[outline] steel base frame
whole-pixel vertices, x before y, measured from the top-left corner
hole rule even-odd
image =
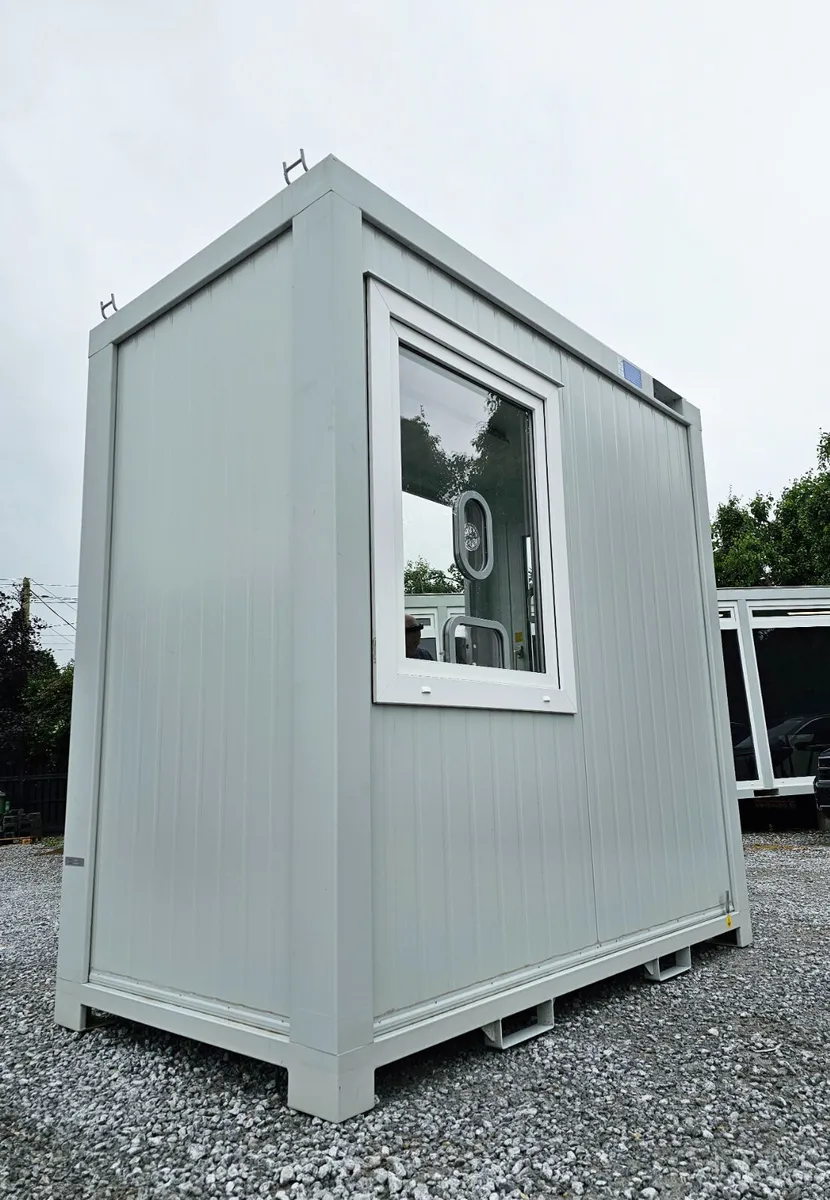
[[[623,948],[596,950],[579,962],[551,968],[539,977],[512,986],[509,979],[500,981],[500,990],[430,1016],[400,1014],[400,1022],[388,1032],[377,1031],[373,1042],[340,1055],[327,1054],[292,1041],[290,1034],[256,1026],[257,1014],[252,1011],[244,1020],[220,1015],[220,1006],[204,1000],[211,1012],[197,1009],[198,1000],[153,988],[154,998],[131,991],[127,979],[119,987],[93,982],[79,984],[58,978],[54,1017],[58,1024],[79,1033],[89,1027],[90,1010],[97,1010],[263,1061],[288,1070],[288,1106],[336,1124],[370,1110],[375,1104],[374,1076],[376,1068],[476,1029],[489,1029],[491,1045],[504,1049],[553,1028],[553,1001],[558,997],[639,966],[643,967],[671,956],[688,956],[690,946],[711,940],[723,940],[737,946],[750,945],[752,934],[748,914],[720,915]],[[501,1020],[535,1007],[539,1024],[505,1037],[501,1032]]]

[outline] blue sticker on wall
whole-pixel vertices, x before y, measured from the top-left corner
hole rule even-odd
[[[634,365],[626,360],[620,358],[620,373],[627,382],[640,389],[643,387],[643,380],[642,371]]]

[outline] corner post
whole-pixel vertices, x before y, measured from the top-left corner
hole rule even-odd
[[[293,480],[292,568],[296,584],[293,618],[294,686],[290,1039],[296,1050],[289,1071],[289,1105],[337,1122],[374,1105],[372,923],[370,778],[371,657],[368,439],[362,222],[362,211],[331,191],[298,214],[293,223],[293,391],[292,446]]]
[[[695,514],[698,554],[702,587],[707,658],[713,705],[727,855],[731,885],[732,909],[740,914],[740,926],[736,933],[737,944],[747,946],[752,943],[752,929],[738,805],[732,762],[728,707],[717,603],[717,590],[713,560],[700,411],[684,400],[681,404],[682,417],[688,422],[688,431],[692,489]]]
[[[87,1011],[80,999],[80,986],[89,981],[92,917],[107,631],[116,393],[117,349],[111,342],[92,355],[89,362],[82,524],[76,640],[76,663],[73,693],[67,803],[55,1015],[56,1023],[78,1030],[86,1027]]]

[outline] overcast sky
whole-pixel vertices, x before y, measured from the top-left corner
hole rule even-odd
[[[703,408],[711,506],[730,491],[776,490],[812,465],[820,426],[828,421],[825,376],[830,255],[827,221],[830,5],[824,0],[697,0],[687,3],[658,0],[354,0],[350,3],[266,0],[41,0],[29,5],[0,0],[0,488],[0,575],[71,584],[77,579],[87,333],[111,290],[123,305],[283,186],[280,162],[304,146],[311,163],[333,152],[471,250]]]

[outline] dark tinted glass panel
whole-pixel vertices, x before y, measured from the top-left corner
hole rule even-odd
[[[759,779],[749,717],[749,713],[739,647],[737,630],[725,630],[721,632],[733,752],[737,781],[754,781]]]
[[[780,779],[815,776],[819,754],[830,746],[830,627],[800,628],[756,629],[754,637],[774,775]]]

